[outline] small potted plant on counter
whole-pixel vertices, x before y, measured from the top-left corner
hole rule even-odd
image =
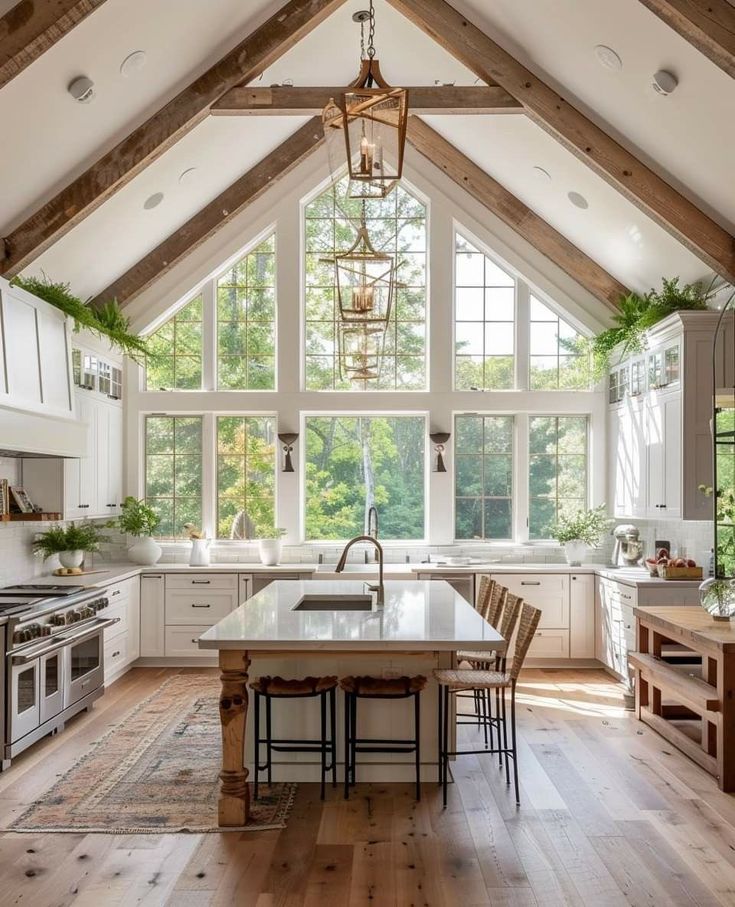
[[[115,528],[128,535],[136,537],[137,541],[128,548],[128,555],[132,562],[144,566],[151,566],[157,563],[162,554],[161,546],[151,537],[160,522],[160,518],[156,512],[142,500],[138,500],[134,496],[129,496],[124,499],[119,517],[106,524],[110,528]]]
[[[554,529],[554,538],[564,546],[567,559],[570,566],[581,566],[582,560],[588,547],[598,547],[611,519],[606,515],[606,507],[604,503],[593,509],[582,510],[570,515],[561,515]]]
[[[259,552],[261,563],[266,566],[275,566],[279,564],[282,552],[282,537],[286,534],[286,530],[282,528],[274,528],[273,535],[259,540]]]
[[[66,526],[58,524],[51,526],[47,531],[40,534],[33,542],[33,550],[42,553],[45,559],[57,554],[63,571],[73,574],[81,574],[85,553],[99,550],[100,537],[98,528],[93,523],[83,523],[79,525],[72,522]]]

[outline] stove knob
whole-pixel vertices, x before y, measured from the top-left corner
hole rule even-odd
[[[79,611],[75,609],[71,609],[66,615],[68,623],[73,623],[78,621],[81,619],[81,615]]]
[[[41,636],[47,636],[51,635],[51,627],[48,625],[42,625],[41,628]]]
[[[97,610],[101,610],[107,608],[109,605],[109,600],[104,597],[100,599],[95,603]]]

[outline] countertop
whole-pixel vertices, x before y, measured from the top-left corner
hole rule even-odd
[[[205,649],[287,650],[366,651],[455,651],[459,649],[500,650],[505,648],[504,640],[465,599],[444,583],[410,580],[385,582],[385,606],[379,609],[373,602],[371,611],[320,610],[315,612],[294,610],[303,596],[363,595],[365,590],[362,581],[311,581],[276,581],[229,614],[199,638],[199,647]]]

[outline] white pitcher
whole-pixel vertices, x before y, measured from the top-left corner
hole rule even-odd
[[[210,539],[192,539],[192,546],[189,563],[189,566],[196,567],[204,567],[210,565],[210,553],[209,551]]]

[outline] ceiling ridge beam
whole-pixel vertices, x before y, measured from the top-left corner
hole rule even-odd
[[[0,18],[0,89],[7,84],[105,2],[105,0],[21,0]]]
[[[283,86],[261,87],[254,86],[231,88],[211,106],[210,113],[217,116],[308,115],[318,115],[331,98],[335,98],[347,90],[347,86]],[[497,86],[432,86],[406,86],[411,111],[423,114],[463,114],[523,113],[524,107],[503,89]]]
[[[735,240],[732,235],[598,126],[444,0],[387,0],[390,4],[483,80],[492,79],[523,104],[527,115],[653,220],[716,272],[735,283]]]
[[[283,177],[313,153],[324,141],[321,118],[313,118],[227,188],[219,195],[94,298],[93,305],[98,305],[115,298],[123,307],[171,269],[189,253],[207,240],[228,222],[241,213]]]
[[[411,145],[459,186],[596,298],[612,310],[617,310],[620,297],[628,293],[628,289],[591,258],[436,131],[417,117],[411,115],[408,126],[408,139]]]
[[[726,0],[639,0],[642,4],[731,77],[735,78],[735,7]]]
[[[180,92],[48,202],[43,205],[5,238],[8,254],[0,264],[0,272],[8,276],[14,275],[86,217],[174,144],[208,115],[210,105],[227,90],[240,82],[253,80],[343,4],[344,0],[288,0],[278,11],[222,58]]]

